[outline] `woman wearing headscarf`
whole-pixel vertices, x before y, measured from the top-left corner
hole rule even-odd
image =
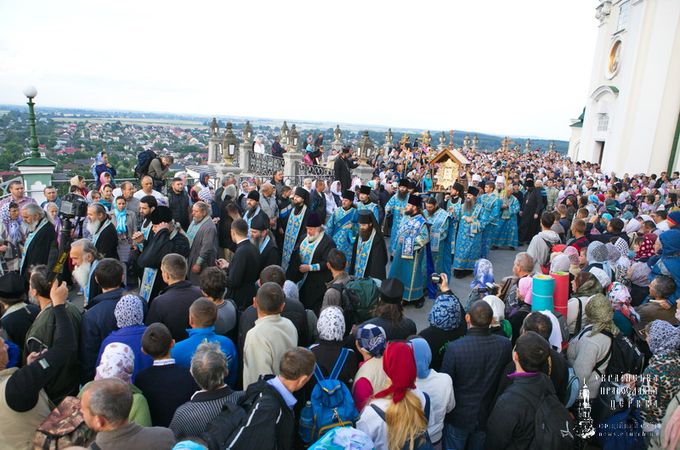
[[[316,363],[324,377],[328,377],[331,373],[335,365],[343,350],[343,340],[345,331],[345,322],[342,309],[336,306],[331,306],[322,310],[317,321],[318,342],[309,347],[316,357]],[[357,354],[351,349],[344,349],[348,352],[345,362],[339,375],[338,379],[346,384],[350,391],[358,368],[358,361]],[[313,376],[304,388],[310,393],[317,381]]]
[[[356,347],[363,359],[354,378],[354,383],[352,387],[352,395],[357,409],[360,413],[369,399],[377,392],[383,389],[389,381],[383,367],[382,357],[386,346],[387,341],[385,332],[383,328],[379,326],[371,324],[365,324],[358,329],[356,335]]]
[[[475,262],[473,274],[473,279],[470,284],[471,290],[465,308],[466,312],[472,303],[481,299],[488,294],[488,290],[487,283],[494,284],[493,265],[488,259],[480,259]]]
[[[570,275],[575,276],[581,271],[579,263],[579,252],[575,247],[571,246],[567,246],[562,252],[569,258],[569,271]]]
[[[20,247],[26,239],[27,231],[22,225],[22,221],[18,204],[12,202],[3,204],[0,210],[0,254],[6,265],[5,269],[8,271],[19,271],[21,260],[21,252]],[[0,268],[0,273],[2,273],[2,268]]]
[[[585,313],[588,325],[570,341],[567,353],[568,361],[573,368],[579,380],[584,380],[588,387],[591,400],[598,397],[601,380],[601,374],[605,374],[610,360],[605,358],[613,341],[605,332],[615,336],[620,332],[613,321],[613,311],[610,301],[602,294],[595,294],[585,307]],[[599,361],[603,361],[597,368],[596,366]]]
[[[614,282],[608,287],[607,294],[612,306],[614,313],[613,320],[619,330],[626,336],[630,337],[634,331],[633,327],[639,320],[639,316],[635,311],[631,304],[631,297],[627,287],[618,282]]]
[[[432,359],[430,367],[436,370],[440,370],[445,350],[448,343],[457,339],[465,335],[467,328],[464,318],[465,312],[461,303],[457,297],[449,290],[437,296],[428,316],[429,327],[426,328],[419,333],[422,338],[426,340],[430,348],[432,355]]]
[[[625,280],[627,272],[631,265],[631,261],[629,257],[630,248],[623,238],[617,238],[613,245],[618,251],[618,258],[612,263],[614,270],[614,277],[615,281],[622,282]],[[611,252],[610,256],[615,256],[615,253]]]
[[[551,256],[550,271],[551,273],[560,272],[569,272],[571,264],[569,257],[563,253],[555,253]]]
[[[77,192],[76,193],[84,197],[88,196],[88,191],[84,177],[76,175],[69,179],[70,186],[73,186],[77,188]]]
[[[341,206],[341,186],[339,181],[335,181],[330,184],[330,187],[326,189],[325,193],[326,199],[326,217],[330,217],[337,208]]]
[[[377,448],[389,450],[399,450],[403,448],[413,448],[426,442],[428,438],[426,433],[428,426],[432,424],[431,403],[429,396],[417,389],[415,383],[417,373],[416,366],[411,346],[403,342],[393,342],[387,347],[383,360],[383,368],[389,379],[389,386],[377,393],[372,401],[364,409],[356,427],[370,436]]]
[[[101,345],[99,355],[97,359],[97,366],[101,361],[103,352],[109,343],[120,343],[125,344],[133,350],[134,356],[134,371],[131,378],[132,382],[134,382],[136,375],[142,370],[153,365],[153,359],[148,355],[142,352],[141,340],[146,328],[144,324],[144,307],[141,299],[135,295],[125,295],[117,303],[114,310],[114,314],[118,328],[105,338]]]
[[[646,438],[657,439],[666,410],[674,396],[680,392],[680,329],[663,320],[655,320],[645,328],[646,340],[652,354],[649,364],[640,377],[630,376],[632,385],[637,379],[637,389],[641,415],[644,421],[643,431],[652,435]]]
[[[127,210],[127,203],[124,197],[120,196],[115,199],[115,206],[109,214],[115,227],[118,238],[118,254],[120,261],[127,265],[133,245],[132,236],[137,229],[137,214],[131,211]]]
[[[650,286],[649,276],[651,272],[651,268],[644,262],[638,261],[633,263],[627,272],[626,279],[627,279],[632,300],[632,306],[639,306],[649,294],[649,284]]]
[[[416,387],[423,392],[427,392],[430,396],[431,404],[431,426],[427,429],[431,440],[435,445],[442,439],[445,415],[455,407],[455,399],[451,377],[445,373],[440,373],[430,367],[432,355],[429,345],[423,338],[416,337],[409,340],[412,347],[417,370]]]
[[[130,385],[133,396],[133,403],[128,418],[129,421],[134,422],[143,427],[150,427],[152,425],[148,403],[146,399],[139,388],[132,384],[132,377],[134,372],[135,354],[131,347],[123,343],[114,342],[107,345],[101,355],[101,360],[97,367],[94,379],[96,380],[116,378]],[[78,396],[80,398],[88,385],[86,384],[81,390]]]
[[[586,317],[585,310],[588,302],[592,296],[603,293],[603,289],[596,277],[589,272],[580,272],[572,282],[573,297],[569,299],[567,306],[567,325],[570,337],[579,333],[586,323]],[[579,311],[581,320],[579,324]]]
[[[589,244],[586,255],[587,265],[583,270],[588,271],[594,267],[601,269],[608,277],[611,280],[613,276],[613,272],[608,261],[609,255],[607,247],[603,242],[595,241]]]
[[[493,316],[491,324],[489,328],[490,333],[509,338],[512,338],[512,327],[509,321],[505,319],[505,304],[497,295],[487,295],[482,300],[489,304],[493,311]]]
[[[662,233],[659,237],[661,245],[661,256],[651,269],[650,282],[658,275],[664,275],[672,277],[676,285],[676,290],[667,300],[672,306],[676,305],[676,301],[680,298],[680,230],[674,228]]]
[[[639,247],[635,255],[634,260],[644,262],[648,261],[651,257],[655,256],[656,252],[654,246],[658,237],[655,233],[647,233],[642,237],[642,241],[639,245]]]
[[[517,297],[520,302],[519,308],[513,312],[509,319],[512,329],[512,343],[515,343],[521,332],[521,327],[527,315],[531,312],[532,296],[533,278],[529,276],[518,279]]]

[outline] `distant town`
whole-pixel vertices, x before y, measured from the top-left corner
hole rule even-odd
[[[37,129],[40,152],[46,157],[58,163],[53,177],[55,181],[64,180],[76,174],[91,178],[90,168],[98,151],[104,150],[108,151],[110,163],[117,169],[119,178],[132,178],[138,152],[149,149],[173,155],[175,162],[170,171],[181,170],[187,166],[206,164],[208,155],[209,124],[213,118],[170,114],[112,111],[103,111],[57,108],[41,108],[38,103],[36,110],[37,114]],[[15,105],[0,105],[0,178],[5,181],[18,175],[14,164],[29,154],[27,108]],[[368,130],[372,140],[381,146],[384,141],[387,127],[383,127],[288,120],[288,127],[295,123],[302,137],[309,133],[323,133],[325,142],[329,144],[333,141],[333,131],[338,124],[342,130],[344,143],[355,146],[364,130]],[[219,126],[223,130],[227,121],[232,121],[237,137],[248,119],[251,123],[255,136],[262,136],[266,147],[270,148],[272,141],[279,133],[283,121],[270,119],[235,117],[217,117]],[[454,145],[462,145],[465,136],[477,136],[480,150],[493,151],[500,147],[503,136],[455,130]],[[532,149],[548,149],[552,142],[556,151],[566,153],[568,145],[567,141],[535,139],[531,138]],[[412,141],[419,138],[424,130],[393,128],[396,142],[406,133]],[[449,130],[430,130],[433,146],[437,144],[442,131],[449,142]],[[510,146],[524,147],[526,139],[511,136]]]

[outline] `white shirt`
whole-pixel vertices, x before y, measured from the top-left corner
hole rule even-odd
[[[167,205],[167,200],[165,196],[159,192],[155,190],[152,190],[152,193],[149,195],[153,195],[157,200],[159,202]],[[147,195],[143,190],[139,190],[132,196],[140,200]]]
[[[431,368],[427,378],[417,378],[415,383],[418,389],[428,394],[430,398],[430,419],[428,429],[429,437],[434,444],[442,439],[445,415],[455,407],[455,399],[451,377],[445,373],[440,373]]]

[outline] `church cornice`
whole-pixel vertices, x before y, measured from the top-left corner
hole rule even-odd
[[[590,98],[596,101],[600,99],[604,95],[608,93],[613,94],[611,95],[617,96],[620,90],[616,86],[610,85],[601,85],[593,91],[593,92],[590,96]]]

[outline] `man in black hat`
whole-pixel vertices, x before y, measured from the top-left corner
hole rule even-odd
[[[246,204],[248,208],[243,218],[244,218],[250,229],[253,219],[257,216],[263,215],[267,222],[269,222],[269,217],[262,210],[260,206],[260,194],[257,190],[253,189],[247,194]]]
[[[455,182],[450,189],[450,193],[447,202],[442,208],[446,210],[450,217],[448,234],[449,248],[451,255],[448,259],[444,261],[443,268],[443,273],[450,274],[451,272],[451,265],[456,245],[456,239],[459,222],[455,210],[457,205],[462,205],[465,200],[465,188],[461,183]]]
[[[373,203],[370,196],[371,192],[371,187],[363,184],[360,188],[358,208],[357,207],[358,211],[368,210],[374,214],[377,222],[380,223],[380,210],[377,204]]]
[[[307,205],[309,201],[309,192],[301,187],[296,187],[292,200],[293,210],[289,213],[286,221],[282,252],[282,260],[281,267],[286,270],[291,259],[293,251],[298,248],[300,243],[305,238],[304,227],[309,213]]]
[[[397,193],[391,197],[385,208],[386,215],[392,214],[392,226],[390,232],[390,254],[393,259],[397,248],[398,237],[398,233],[402,219],[404,215],[409,197],[408,188],[409,190],[409,183],[408,179],[402,179],[399,184]]]
[[[482,205],[477,202],[477,197],[479,194],[479,188],[469,185],[465,202],[457,205],[454,209],[455,218],[459,221],[456,242],[456,247],[454,251],[453,269],[455,278],[462,278],[472,272],[475,262],[481,258],[482,231],[483,225],[480,218],[483,210]]]
[[[427,269],[426,258],[427,246],[430,241],[429,231],[426,220],[422,213],[422,197],[415,195],[410,195],[406,209],[406,216],[402,221],[398,232],[394,235],[397,245],[392,264],[390,268],[389,277],[398,278],[404,282],[404,302],[414,302],[418,309],[424,305],[424,289],[427,283]]]
[[[140,294],[148,301],[152,300],[167,286],[160,273],[161,262],[167,254],[175,253],[187,258],[190,252],[190,245],[187,236],[182,232],[181,225],[173,221],[172,210],[168,207],[159,204],[147,218],[150,222],[152,232],[142,252],[137,259],[138,272],[142,274],[142,281],[140,285]]]
[[[358,231],[358,221],[357,211],[353,203],[356,194],[350,190],[345,190],[342,195],[341,207],[336,209],[331,216],[326,226],[326,232],[333,240],[337,248],[345,254],[346,261],[350,261],[352,254],[352,249],[354,245]]]
[[[334,242],[324,231],[320,218],[313,212],[308,215],[305,225],[307,235],[293,253],[286,274],[288,279],[298,283],[300,301],[304,304],[305,308],[313,310],[318,317],[326,288],[326,283],[331,282],[332,276],[326,264],[330,250],[336,247]]]
[[[347,190],[351,188],[351,182],[352,178],[351,173],[351,169],[355,168],[359,165],[351,158],[350,148],[344,146],[339,156],[334,160],[334,178],[340,182],[343,191]]]
[[[0,303],[2,304],[4,313],[0,319],[0,327],[6,331],[8,339],[17,345],[22,353],[26,334],[41,309],[36,305],[25,303],[26,282],[18,272],[9,272],[0,277]]]
[[[376,317],[365,322],[362,327],[368,324],[379,326],[384,329],[387,341],[405,340],[416,333],[416,326],[413,320],[404,316],[402,303],[405,287],[401,280],[396,278],[388,278],[383,281],[379,289],[380,293],[379,300],[376,310]]]
[[[520,212],[519,233],[519,244],[523,245],[531,240],[540,230],[540,217],[545,207],[545,202],[539,190],[534,187],[533,174],[531,178],[527,178],[524,183],[527,191],[524,197]]]
[[[261,215],[257,215],[250,224],[250,240],[260,253],[260,262],[261,267],[257,274],[259,274],[261,270],[270,265],[279,265],[281,261],[281,252],[275,241],[271,236],[269,230],[269,222]]]
[[[387,248],[380,228],[373,214],[368,210],[358,211],[359,235],[354,244],[352,254],[350,269],[349,273],[357,278],[368,277],[384,280],[386,276],[387,254]]]

